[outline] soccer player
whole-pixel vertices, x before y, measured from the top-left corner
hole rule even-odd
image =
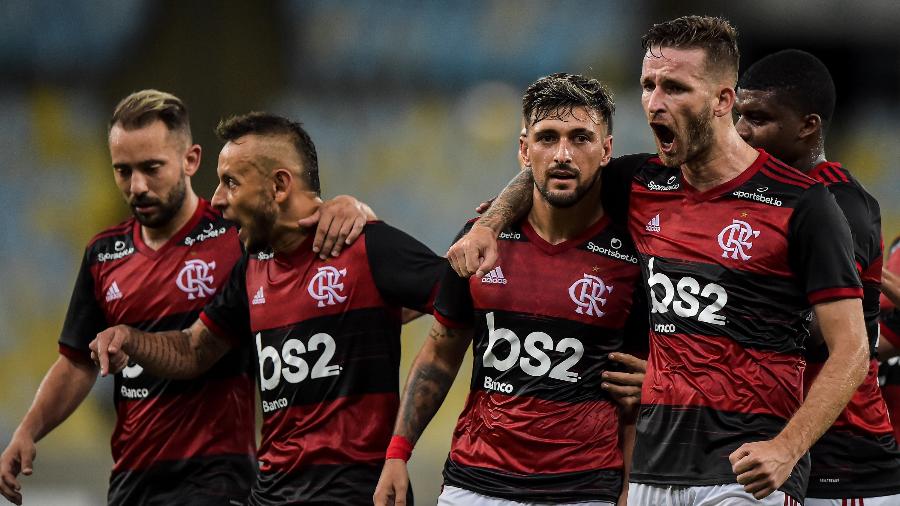
[[[499,247],[504,261],[481,278],[460,279],[448,266],[435,306],[436,320],[410,371],[385,468],[375,496],[375,504],[401,503],[408,479],[406,463],[412,448],[447,394],[471,341],[475,360],[469,397],[459,418],[444,471],[444,486],[438,505],[489,505],[546,503],[613,504],[620,499],[624,475],[623,447],[630,445],[620,411],[600,386],[602,372],[610,367],[608,353],[622,349],[626,338],[647,337],[646,312],[642,301],[633,315],[632,305],[639,274],[636,252],[625,230],[615,226],[595,203],[600,193],[599,174],[612,155],[612,117],[614,105],[608,91],[598,81],[577,75],[553,74],[530,85],[522,100],[527,129],[520,154],[534,172],[533,203],[527,216],[501,231]]]
[[[262,438],[258,454],[259,473],[250,493],[249,504],[370,504],[383,462],[399,400],[400,311],[403,306],[429,312],[436,283],[446,261],[406,234],[379,221],[366,224],[361,238],[346,248],[340,257],[322,260],[309,251],[314,237],[292,225],[320,207],[317,158],[314,144],[300,124],[278,116],[252,112],[220,123],[217,133],[226,141],[218,160],[219,183],[212,204],[240,226],[240,236],[249,250],[235,266],[227,284],[186,330],[152,333],[121,325],[100,333],[92,344],[103,371],[110,367],[109,360],[124,352],[147,370],[164,377],[191,377],[200,374],[230,350],[252,349],[257,361],[263,417]]]
[[[811,472],[805,505],[810,506],[840,505],[863,500],[870,505],[900,504],[900,456],[885,402],[878,385],[879,286],[882,273],[882,245],[880,209],[878,203],[840,163],[826,161],[823,142],[834,111],[835,89],[831,76],[824,64],[812,54],[797,50],[786,50],[769,55],[750,66],[739,79],[735,109],[739,117],[736,128],[741,137],[754,147],[761,148],[823,184],[830,190],[848,221],[853,238],[855,258],[863,284],[863,304],[868,338],[869,366],[866,378],[832,426],[811,449]],[[808,365],[803,379],[808,386],[813,382],[828,353],[824,343],[812,341],[807,347],[806,354]]]
[[[36,442],[65,420],[82,402],[96,380],[97,370],[90,358],[89,342],[110,324],[125,323],[147,331],[181,329],[194,321],[202,307],[220,289],[241,252],[236,229],[192,190],[191,178],[200,166],[201,148],[192,141],[187,109],[179,98],[153,89],[131,94],[118,104],[110,122],[109,145],[115,180],[134,216],[96,235],[87,246],[59,342],[59,357],[47,373],[30,408],[0,458],[0,491],[8,500],[21,505],[22,491],[16,475],[32,473]],[[132,364],[115,377],[116,424],[111,440],[113,463],[108,499],[110,505],[171,504],[219,505],[245,498],[256,472],[253,393],[249,351],[236,350],[223,356],[205,375],[190,381],[166,380]],[[345,222],[328,211],[323,222],[341,231]],[[127,364],[127,357],[119,355],[119,369]]]
[[[651,305],[650,355],[643,387],[628,501],[633,505],[748,503],[779,505],[802,502],[809,470],[808,449],[833,422],[866,376],[868,353],[861,299],[863,292],[855,265],[847,221],[824,185],[743,142],[731,121],[739,56],[734,28],[722,18],[688,16],[655,25],[643,36],[642,104],[659,150],[658,155],[632,155],[611,161],[603,171],[603,202],[611,216],[626,222],[637,247]],[[454,270],[464,275],[491,267],[496,260],[496,235],[525,204],[528,171],[517,177],[467,236],[449,251]],[[804,401],[802,351],[812,307],[829,353]]]

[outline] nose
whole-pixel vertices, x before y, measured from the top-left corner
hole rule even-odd
[[[571,147],[568,141],[564,138],[560,140],[556,152],[554,156],[554,162],[557,164],[568,164],[572,162]]]
[[[647,98],[647,112],[652,116],[661,112],[665,111],[665,107],[664,94],[660,87],[655,87],[649,94]]]
[[[752,136],[752,131],[743,117],[742,117],[735,123],[735,127],[741,138],[750,143]]]
[[[129,184],[131,195],[136,196],[146,194],[149,190],[146,177],[139,169],[131,172]]]
[[[220,212],[224,212],[224,210],[227,206],[227,201],[225,197],[225,191],[223,186],[224,185],[220,183],[216,188],[211,201],[211,205]]]

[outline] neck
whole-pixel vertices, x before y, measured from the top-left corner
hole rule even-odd
[[[817,166],[822,163],[827,161],[824,151],[824,147],[821,143],[816,147],[812,147],[806,150],[803,155],[793,160],[784,160],[784,162],[797,169],[805,173],[809,173]]]
[[[682,164],[681,168],[685,179],[691,186],[701,192],[714,188],[735,178],[750,166],[757,157],[759,153],[742,139],[731,124],[726,128],[714,128],[713,138],[708,150],[689,162]]]
[[[152,249],[156,250],[160,248],[180,230],[191,219],[199,204],[199,197],[189,188],[185,196],[184,202],[174,217],[168,223],[161,227],[151,228],[141,225],[141,231],[142,239],[146,245]]]
[[[603,209],[600,203],[600,184],[599,179],[588,192],[573,206],[566,208],[558,208],[551,206],[535,187],[533,191],[533,203],[527,218],[537,234],[543,239],[553,245],[561,243],[576,237],[600,219],[603,215]]]
[[[293,252],[306,240],[311,230],[298,226],[298,221],[315,213],[319,208],[322,202],[320,198],[310,199],[290,198],[279,211],[279,215],[274,226],[271,245],[275,253],[285,254]]]

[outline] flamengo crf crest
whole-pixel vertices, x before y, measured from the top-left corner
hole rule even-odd
[[[579,314],[587,314],[592,316],[601,317],[606,314],[599,308],[605,305],[607,301],[604,297],[607,293],[612,293],[613,289],[613,285],[606,285],[601,278],[585,273],[583,278],[579,279],[569,287],[569,293],[571,300],[577,304],[576,312]]]
[[[345,268],[339,270],[332,266],[318,267],[318,271],[311,280],[308,286],[308,292],[313,299],[317,301],[317,307],[323,307],[326,305],[333,305],[344,302],[347,297],[340,294],[344,289],[344,285],[341,279],[347,274],[347,269]]]
[[[744,251],[752,248],[752,240],[760,235],[760,231],[753,230],[749,223],[734,218],[732,224],[724,227],[718,236],[718,242],[723,251],[722,257],[727,258],[736,259],[740,258],[741,260],[746,261],[752,257]]]
[[[177,287],[188,294],[188,299],[193,300],[197,298],[204,298],[214,294],[216,289],[213,285],[214,279],[212,272],[216,267],[216,261],[208,263],[200,259],[193,259],[185,262],[185,266],[181,269],[176,280]]]

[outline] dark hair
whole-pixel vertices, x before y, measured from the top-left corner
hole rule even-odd
[[[571,113],[572,109],[578,107],[585,107],[599,113],[607,126],[608,132],[612,132],[615,104],[611,93],[600,81],[576,74],[556,73],[541,78],[529,85],[523,97],[523,115],[527,125],[532,125],[549,117],[561,117]]]
[[[681,17],[653,25],[643,36],[641,40],[642,46],[645,51],[651,51],[654,46],[679,48],[684,49],[700,48],[706,50],[708,66],[715,69],[730,72],[736,80],[740,55],[737,43],[737,31],[726,19],[719,17],[690,15]]]
[[[773,91],[785,104],[801,115],[818,114],[822,119],[824,132],[830,122],[834,112],[836,97],[835,86],[831,75],[822,61],[810,53],[795,49],[788,49],[771,54],[759,60],[745,70],[738,82],[738,88],[748,90]]]
[[[316,147],[311,138],[299,122],[295,122],[283,117],[263,112],[251,112],[246,114],[231,117],[220,121],[216,129],[217,134],[223,141],[233,141],[249,134],[283,136],[288,137],[294,146],[303,163],[303,176],[306,183],[317,195],[321,194]]]
[[[177,97],[171,94],[153,89],[147,89],[132,93],[118,103],[109,122],[108,128],[112,129],[114,125],[119,124],[126,129],[137,129],[142,128],[157,120],[163,121],[169,131],[179,131],[186,135],[187,141],[191,142],[191,134],[188,111],[184,103]]]

